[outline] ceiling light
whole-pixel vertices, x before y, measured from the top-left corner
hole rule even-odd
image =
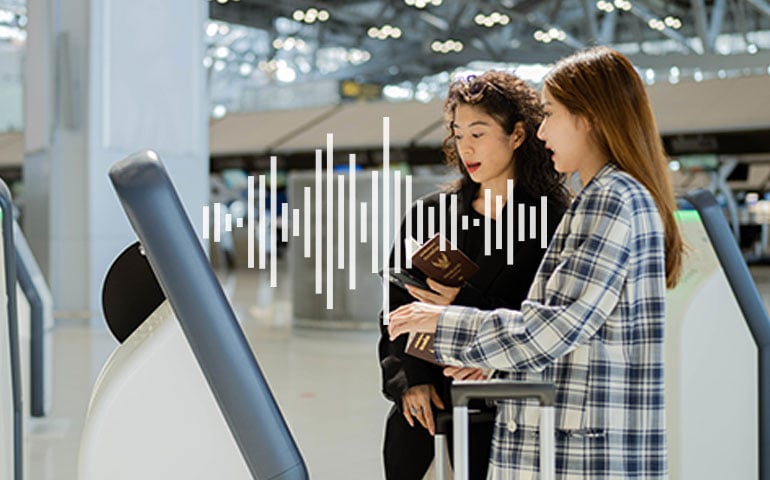
[[[296,81],[296,72],[292,68],[287,66],[284,66],[277,69],[275,73],[277,79],[282,82],[286,83],[290,83]]]
[[[756,44],[751,43],[747,45],[746,49],[749,54],[755,54],[758,52],[758,48]]]
[[[219,29],[218,25],[214,22],[210,22],[207,26],[206,28],[206,32],[207,36],[212,37],[216,35],[218,33]]]
[[[328,21],[330,17],[330,15],[328,11],[324,10],[320,10],[318,14],[318,20],[322,22]]]
[[[492,27],[497,24],[506,25],[510,22],[510,18],[505,14],[496,11],[487,16],[481,13],[477,14],[474,18],[474,22],[479,25],[487,27]]]
[[[253,70],[253,66],[251,64],[247,63],[242,63],[239,68],[239,71],[241,75],[245,77],[250,75],[251,74]]]
[[[214,119],[219,119],[223,118],[226,114],[227,110],[225,106],[221,104],[220,104],[213,106],[212,112],[211,114]]]
[[[303,21],[305,15],[303,11],[298,9],[293,12],[292,17],[294,20],[298,22]]]
[[[222,59],[225,58],[229,55],[230,52],[228,47],[224,46],[219,46],[215,51],[216,58],[217,57]]]
[[[701,82],[703,79],[703,74],[701,70],[700,69],[696,69],[693,76],[695,81],[697,82]]]

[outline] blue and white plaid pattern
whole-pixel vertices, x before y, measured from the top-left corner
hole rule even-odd
[[[435,344],[437,358],[444,363],[494,368],[502,378],[554,382],[557,386],[556,413],[556,477],[562,480],[583,479],[667,479],[667,463],[664,405],[663,350],[665,286],[664,229],[653,198],[640,183],[614,166],[606,165],[578,195],[562,219],[521,310],[481,311],[473,308],[449,307],[439,320]],[[538,408],[533,402],[508,402],[499,404],[489,479],[535,479],[538,471]]]

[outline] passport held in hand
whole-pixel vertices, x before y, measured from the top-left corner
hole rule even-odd
[[[425,290],[432,291],[424,278],[429,277],[442,284],[455,287],[461,286],[479,269],[478,265],[469,258],[461,251],[455,248],[449,241],[445,241],[445,249],[441,252],[441,235],[438,233],[421,246],[414,238],[405,238],[405,253],[412,258],[413,269],[402,269],[397,272],[393,267],[388,270],[390,282],[406,290],[406,285],[411,285]]]
[[[425,332],[411,332],[408,338],[405,353],[437,365],[442,365],[435,359],[434,342],[434,334]]]
[[[460,250],[453,246],[449,241],[444,239],[444,251],[441,250],[442,235],[437,232],[432,238],[416,250],[412,256],[412,265],[421,271],[428,277],[433,279],[442,284],[455,287],[461,286],[477,272],[480,267]]]

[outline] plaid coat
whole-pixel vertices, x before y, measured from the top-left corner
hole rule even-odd
[[[665,291],[664,228],[653,199],[641,184],[613,165],[604,166],[577,196],[563,218],[541,264],[530,292],[520,311],[501,309],[489,311],[450,306],[439,320],[435,344],[436,358],[445,363],[495,368],[503,378],[553,382],[557,385],[556,412],[556,466],[558,479],[667,479],[667,457],[664,412],[663,343]],[[537,479],[539,410],[533,402],[509,402],[499,403],[490,469],[491,479]]]

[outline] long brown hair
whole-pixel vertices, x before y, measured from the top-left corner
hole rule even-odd
[[[666,157],[653,113],[642,81],[632,64],[623,54],[606,47],[595,47],[574,54],[559,61],[543,81],[551,95],[572,113],[586,118],[593,126],[592,130],[596,142],[612,162],[635,178],[647,188],[656,203],[664,225],[665,242],[666,284],[669,289],[677,284],[681,273],[684,244],[674,217],[676,202],[668,173]]]
[[[536,133],[543,116],[538,93],[524,81],[511,73],[492,71],[488,71],[480,75],[472,75],[454,82],[450,84],[447,98],[444,105],[444,118],[448,133],[443,142],[443,151],[447,162],[457,168],[464,175],[456,187],[463,187],[473,183],[459,156],[454,139],[453,124],[456,109],[459,104],[469,104],[481,109],[499,123],[507,135],[512,134],[518,122],[522,122],[526,138],[513,154],[515,183],[536,198],[544,195],[563,206],[568,204],[569,194],[564,184],[564,177],[555,170],[542,141],[537,138]]]

